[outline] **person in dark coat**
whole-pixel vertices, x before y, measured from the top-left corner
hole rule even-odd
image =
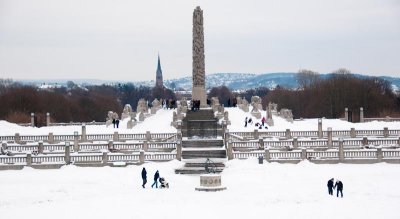
[[[154,182],[151,187],[153,188],[154,184],[155,185],[157,189],[158,187],[158,182],[159,176],[159,172],[158,169],[154,175]]]
[[[116,128],[119,128],[119,124],[120,120],[118,119],[116,119]]]
[[[247,127],[248,120],[246,116],[245,121],[245,126],[243,127]]]
[[[143,167],[141,174],[143,182],[142,187],[145,188],[145,184],[147,183],[147,172],[145,168]]]
[[[331,178],[328,182],[327,184],[328,190],[329,195],[333,195],[334,180],[334,178]]]
[[[116,124],[116,119],[114,119],[112,120],[113,126],[114,129]]]
[[[343,183],[339,180],[337,180],[335,184],[334,188],[336,188],[337,192],[337,197],[339,197],[339,191],[341,194],[341,198],[343,198]]]

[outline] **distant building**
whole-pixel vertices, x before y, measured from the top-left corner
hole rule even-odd
[[[163,84],[163,79],[161,67],[160,61],[160,57],[158,54],[158,62],[156,74],[156,87],[164,87]]]

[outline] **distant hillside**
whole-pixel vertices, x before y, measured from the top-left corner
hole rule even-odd
[[[297,88],[298,84],[296,78],[296,73],[268,73],[262,74],[240,73],[216,73],[214,74],[206,75],[206,87],[209,88],[224,85],[228,87],[232,90],[242,90],[260,87],[267,87],[271,89],[275,88],[278,85],[282,87],[289,88]],[[166,87],[171,88],[182,88],[186,90],[191,90],[192,86],[192,82],[191,77],[178,78],[180,79],[166,80],[164,83]],[[386,76],[381,77],[382,78],[391,82],[394,90],[400,90],[400,78],[390,77]],[[154,86],[154,80],[152,83],[146,82],[135,82],[135,84],[140,85],[147,85]],[[321,74],[321,77],[326,78],[330,77],[332,74]],[[353,74],[361,78],[369,77],[369,76],[358,74]]]
[[[232,90],[243,90],[260,87],[267,87],[271,89],[275,88],[278,85],[287,88],[294,88],[298,87],[296,79],[296,73],[289,73],[266,73],[262,74],[240,73],[218,73],[206,75],[206,88],[210,88],[223,85],[227,86]],[[112,84],[123,83],[128,83],[128,81],[110,81],[102,80],[80,79],[72,79],[68,80],[20,80],[20,82],[27,84],[44,84],[42,83],[52,84],[59,83],[57,84],[65,85],[68,81],[72,81],[77,84],[86,85]],[[181,78],[168,80],[164,80],[164,85],[169,88],[174,89],[181,88],[187,90],[192,90],[192,79],[190,76]],[[400,78],[395,77],[382,76],[378,78],[382,78],[391,82],[394,90],[400,90]],[[130,82],[138,86],[149,86],[151,87],[155,85],[155,80],[149,81]],[[331,74],[320,74],[324,78],[331,77]],[[358,77],[363,78],[368,76],[360,74],[354,74]]]

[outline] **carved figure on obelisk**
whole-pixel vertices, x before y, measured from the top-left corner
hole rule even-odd
[[[193,87],[192,92],[192,100],[200,100],[201,107],[205,107],[207,103],[206,102],[205,79],[205,64],[204,45],[204,41],[203,18],[203,12],[199,6],[197,6],[193,13],[193,38],[192,53],[193,57],[192,66]]]

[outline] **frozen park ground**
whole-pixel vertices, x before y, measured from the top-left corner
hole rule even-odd
[[[210,193],[195,191],[200,182],[198,175],[177,175],[173,170],[183,164],[177,160],[166,162],[147,162],[142,165],[133,165],[126,167],[79,167],[71,165],[62,167],[61,169],[41,170],[26,167],[21,170],[0,171],[0,217],[9,219],[18,218],[119,218],[252,218],[399,218],[398,205],[400,201],[400,166],[396,164],[379,163],[375,164],[314,164],[304,161],[298,164],[258,163],[257,159],[251,158],[244,160],[235,159],[228,161],[222,175],[222,185],[228,187],[225,191]],[[123,133],[142,133],[146,130],[153,132],[177,132],[169,124],[172,117],[172,110],[162,110],[131,130],[124,128],[124,120],[118,132]],[[0,121],[0,127],[3,135],[12,135],[17,132],[23,134],[48,134],[51,130],[54,134],[71,133],[81,130],[79,126],[31,128]],[[330,126],[334,129],[382,129],[386,127],[399,130],[400,122],[375,122],[355,124],[339,120],[323,119],[323,130]],[[275,117],[275,126],[269,130],[317,130],[317,119],[308,119],[291,123]],[[231,131],[252,131],[254,127],[243,128],[243,118],[250,115],[234,108],[228,110],[233,124],[227,128]],[[331,177],[340,179],[344,184],[344,198],[337,198],[328,195],[326,184]],[[170,183],[170,189],[151,189],[153,173],[157,170]],[[98,126],[87,126],[88,133],[111,133],[115,131],[112,127]],[[146,189],[141,188],[140,174],[142,167],[146,167],[148,174],[148,181]]]

